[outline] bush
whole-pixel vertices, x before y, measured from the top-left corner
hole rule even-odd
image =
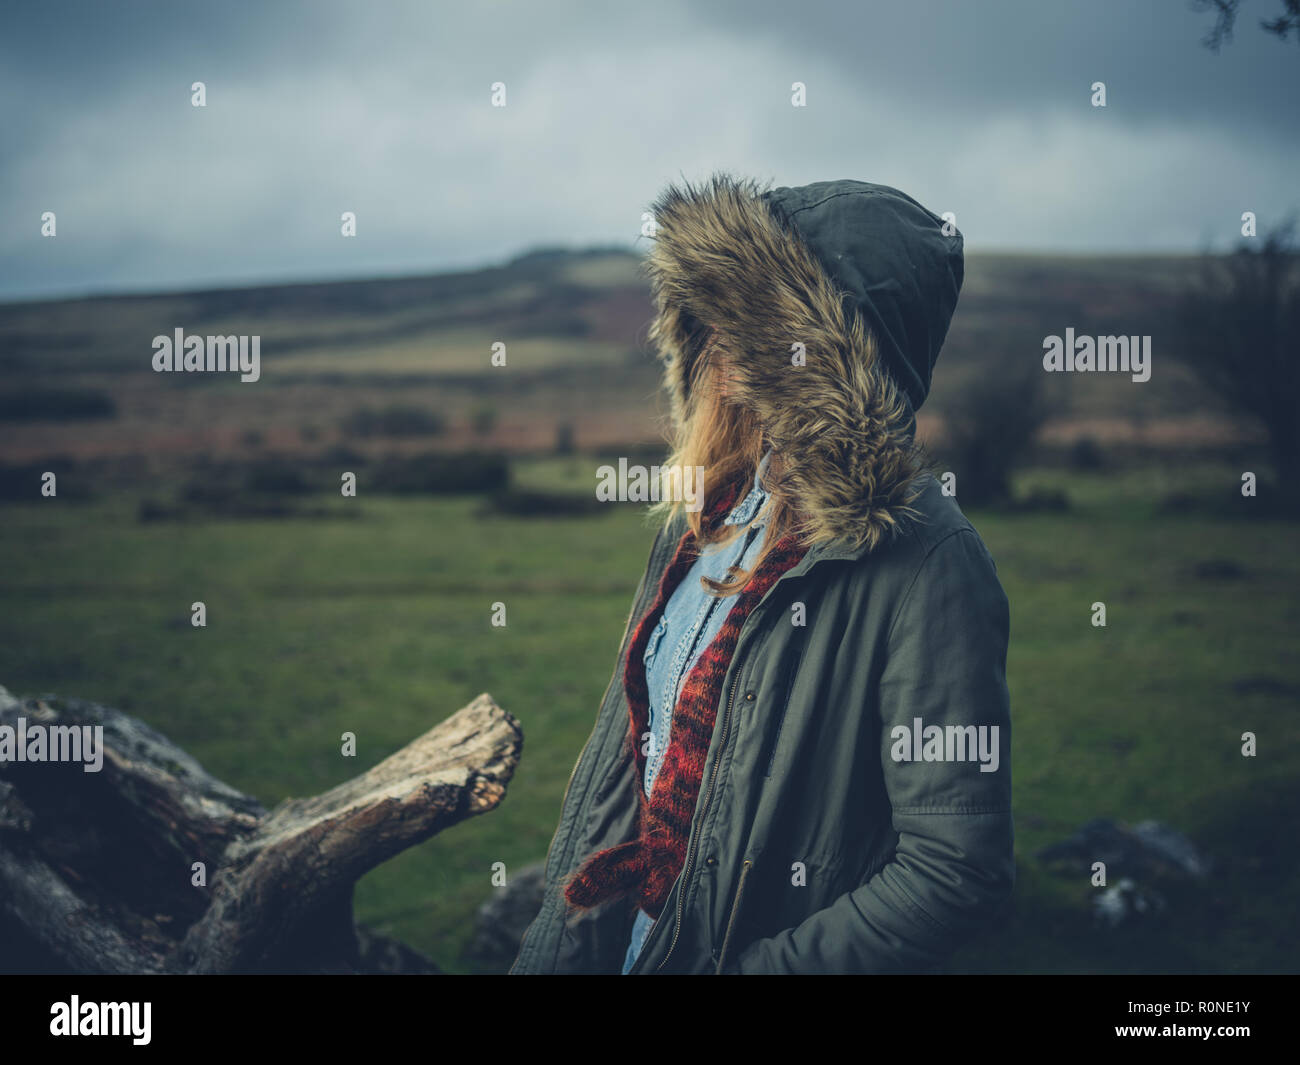
[[[1300,360],[1296,356],[1296,339],[1300,331],[1300,246],[1296,239],[1294,218],[1279,223],[1262,241],[1246,240],[1231,254],[1202,256],[1200,272],[1179,295],[1174,322],[1178,342],[1172,346],[1173,354],[1191,368],[1204,385],[1238,411],[1258,419],[1267,431],[1274,473],[1280,483],[1290,485],[1300,469]],[[1295,493],[1287,492],[1278,502],[1300,509]]]
[[[377,409],[366,408],[355,411],[343,421],[342,426],[345,432],[362,437],[398,437],[439,435],[445,431],[445,420],[435,412],[419,407],[394,405]]]
[[[557,423],[556,428],[556,435],[555,450],[557,454],[571,454],[575,452],[574,429],[572,423],[566,421]]]
[[[526,517],[566,517],[591,514],[610,509],[593,495],[586,496],[569,493],[559,493],[511,488],[493,494],[490,498],[484,512]]]
[[[304,494],[314,491],[315,487],[303,474],[301,468],[280,463],[255,466],[248,471],[245,480],[246,486],[250,492],[298,495]]]
[[[190,478],[182,486],[178,494],[184,504],[217,507],[233,504],[239,495],[238,485],[226,475],[219,472],[213,472]]]
[[[152,498],[145,498],[140,501],[137,511],[138,522],[145,523],[180,520],[184,515],[180,508],[166,505]]]
[[[999,372],[980,377],[960,392],[946,414],[947,443],[958,475],[958,498],[961,503],[979,506],[1005,504],[1011,501],[1010,475],[1026,458],[1038,429],[1058,408],[1045,397],[1041,368],[1034,364],[1010,377]]]
[[[92,499],[93,495],[84,477],[79,479],[73,476],[76,467],[70,459],[63,457],[18,465],[0,465],[0,501],[11,502],[26,502],[66,500],[82,501]],[[42,495],[43,476],[47,471],[55,474],[56,496],[49,500]]]
[[[8,390],[0,393],[0,420],[18,421],[29,420],[77,420],[113,417],[116,413],[115,404],[108,394],[97,389],[77,388],[38,387],[22,390]]]
[[[335,444],[328,448],[320,457],[320,463],[329,466],[354,466],[367,464],[368,460],[364,454],[344,444]]]
[[[1076,470],[1085,471],[1097,471],[1105,467],[1105,459],[1102,449],[1096,440],[1090,436],[1083,436],[1076,440],[1069,452],[1069,465]]]
[[[471,427],[476,435],[485,436],[490,435],[497,425],[498,415],[496,408],[489,405],[484,405],[476,408],[471,415]]]
[[[1013,509],[1020,512],[1032,513],[1037,512],[1061,512],[1068,511],[1070,507],[1068,494],[1059,489],[1051,489],[1043,487],[1036,487],[1024,496],[1014,502]]]
[[[423,455],[390,457],[376,464],[367,471],[364,486],[370,490],[400,494],[431,494],[491,492],[504,490],[509,483],[509,463],[504,454],[490,452],[462,452],[458,453],[428,453]]]

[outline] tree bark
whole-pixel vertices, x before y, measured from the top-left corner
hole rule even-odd
[[[368,934],[363,958],[352,921],[352,887],[360,876],[393,855],[501,802],[522,748],[522,729],[486,693],[370,770],[316,797],[284,801],[272,811],[208,774],[193,758],[142,722],[117,710],[81,700],[16,700],[0,687],[0,726],[103,726],[103,767],[86,773],[82,762],[0,761],[0,966],[10,930],[41,953],[40,965],[60,970],[102,973],[284,971],[366,972],[368,957],[398,958],[405,969],[431,970],[409,949],[389,949]],[[195,862],[204,863],[206,886],[193,886]]]

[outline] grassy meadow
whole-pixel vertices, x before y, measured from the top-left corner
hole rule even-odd
[[[106,494],[92,501],[8,504],[0,527],[0,682],[19,695],[48,692],[94,698],[137,714],[194,754],[212,773],[268,803],[321,791],[364,770],[485,690],[521,720],[526,735],[522,760],[503,805],[391,860],[359,882],[357,918],[408,942],[451,971],[471,971],[461,954],[497,860],[512,870],[544,856],[570,769],[593,721],[653,530],[633,503],[588,517],[531,519],[485,515],[479,497],[366,497],[329,503],[351,518],[140,523],[134,493]],[[1189,513],[1161,506],[1174,491],[1208,495],[1237,476],[1230,467],[1151,464],[1091,475],[1045,468],[1026,471],[1021,483],[1066,486],[1073,508],[1063,513],[971,513],[996,560],[1012,606],[1013,767],[1020,884],[1010,925],[960,951],[951,967],[963,971],[1247,971],[1295,969],[1293,908],[1300,881],[1292,840],[1300,771],[1295,643],[1300,575],[1293,527],[1228,509]],[[1099,934],[1088,922],[1088,882],[1043,870],[1033,853],[1099,815],[1129,822],[1156,817],[1189,834],[1217,862],[1210,880],[1145,929]],[[575,456],[516,462],[518,483],[589,492],[600,457]],[[1249,729],[1259,736],[1259,757],[1242,758],[1239,735]],[[344,730],[359,737],[356,760],[339,755]],[[188,606],[206,602],[208,627],[192,628]],[[490,626],[491,603],[507,604],[507,627]],[[1092,602],[1107,603],[1107,627],[1090,624]]]
[[[590,730],[654,530],[632,503],[547,518],[484,508],[493,476],[535,493],[569,493],[593,501],[596,466],[623,456],[657,462],[667,406],[645,336],[653,311],[637,257],[622,249],[546,250],[485,270],[435,276],[0,304],[0,683],[20,697],[46,693],[95,699],[136,715],[194,754],[211,772],[269,805],[350,779],[485,691],[523,722],[523,757],[503,805],[385,863],[358,884],[357,917],[427,953],[447,971],[471,970],[462,953],[496,861],[513,870],[544,857],[571,767]],[[1010,925],[981,935],[951,962],[960,971],[1295,971],[1300,868],[1293,845],[1300,787],[1300,669],[1295,650],[1300,607],[1296,525],[1274,518],[1262,437],[1180,364],[1167,338],[1173,300],[1193,267],[1186,257],[969,255],[964,289],[918,430],[942,454],[944,422],[974,386],[1040,368],[1044,337],[1064,331],[1153,335],[1153,376],[1139,385],[1120,375],[1054,375],[1043,386],[1056,408],[1025,451],[1015,490],[1040,508],[968,511],[994,555],[1012,607],[1013,772],[1020,878]],[[1206,882],[1168,892],[1168,911],[1133,928],[1102,932],[1090,923],[1088,877],[1046,869],[1035,853],[1098,816],[1129,823],[1155,818],[1185,833],[1216,862]],[[260,381],[151,372],[152,336],[186,333],[261,336]],[[429,468],[466,469],[471,450],[498,460],[466,494],[449,494]],[[339,470],[361,470],[357,499],[339,497]],[[1260,472],[1260,499],[1240,497],[1241,471]],[[40,498],[44,470],[58,470],[59,496]],[[206,603],[207,628],[190,626],[190,603]],[[357,758],[340,756],[342,732],[357,734]],[[1257,758],[1239,753],[1245,731],[1258,736]],[[1091,625],[1093,602],[1106,603],[1107,627]],[[507,607],[506,628],[489,624],[496,601]],[[1056,492],[1069,498],[1063,511],[1040,505]],[[490,362],[495,343],[507,344],[506,366]]]

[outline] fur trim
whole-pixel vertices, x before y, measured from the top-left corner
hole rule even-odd
[[[786,469],[778,484],[802,515],[801,531],[808,545],[837,539],[871,551],[899,528],[919,490],[926,465],[913,439],[914,417],[906,397],[887,372],[860,314],[844,297],[796,229],[753,183],[717,174],[700,187],[670,185],[655,202],[656,236],[646,263],[657,313],[648,333],[662,362],[674,420],[680,425],[689,409],[692,339],[711,329],[714,343],[734,368],[733,394],[756,415],[770,446],[781,456]],[[792,365],[792,344],[804,344],[806,366]]]

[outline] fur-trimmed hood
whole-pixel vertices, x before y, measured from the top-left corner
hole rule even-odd
[[[780,485],[804,517],[812,543],[841,540],[854,548],[872,549],[894,530],[917,492],[924,466],[914,442],[915,413],[928,393],[931,373],[954,311],[963,276],[962,236],[910,197],[890,187],[855,181],[838,181],[764,191],[751,182],[717,174],[700,187],[670,185],[654,203],[655,241],[646,262],[657,312],[649,334],[662,361],[674,419],[680,423],[689,409],[692,362],[707,334],[732,368],[731,393],[756,415],[770,445],[784,460]]]

